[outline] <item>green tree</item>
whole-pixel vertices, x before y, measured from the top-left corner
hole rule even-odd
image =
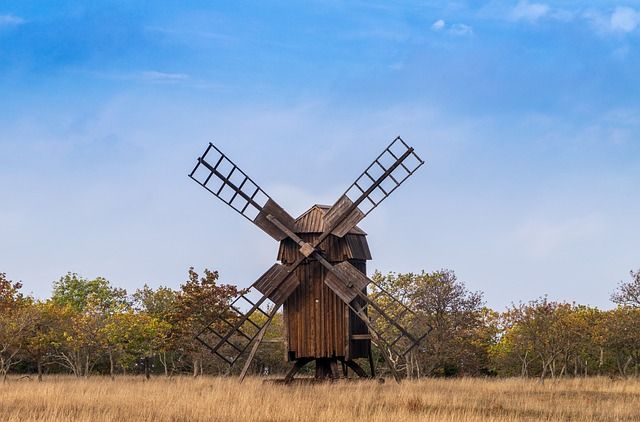
[[[120,366],[125,371],[137,362],[144,361],[145,376],[149,378],[149,358],[155,355],[164,345],[164,341],[170,330],[169,324],[150,315],[142,313],[136,313],[131,309],[124,312],[116,313],[110,316],[101,331],[101,337],[105,339],[105,345],[108,350],[111,377],[114,378],[116,365]]]
[[[67,368],[77,376],[89,376],[97,362],[101,359],[108,349],[108,344],[104,334],[104,328],[111,316],[132,309],[125,290],[112,287],[109,281],[101,277],[91,280],[83,278],[74,273],[68,273],[54,283],[53,294],[51,300],[62,309],[61,331],[54,356],[59,364]]]
[[[171,376],[176,370],[177,363],[181,358],[184,353],[180,343],[181,337],[175,328],[179,321],[178,304],[179,292],[173,290],[167,287],[161,286],[154,290],[146,284],[142,289],[138,289],[133,296],[135,309],[139,312],[154,318],[165,329],[157,331],[162,334],[154,340],[156,343],[155,348],[158,359],[163,368],[165,376]]]
[[[53,287],[52,301],[59,305],[68,306],[79,312],[83,312],[90,307],[93,308],[98,307],[102,311],[106,313],[119,309],[127,308],[130,304],[128,300],[126,290],[113,287],[107,279],[100,277],[90,280],[79,276],[78,274],[69,272],[58,280],[54,282]]]

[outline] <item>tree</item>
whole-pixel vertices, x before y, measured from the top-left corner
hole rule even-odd
[[[134,307],[137,311],[153,318],[165,328],[159,331],[163,334],[155,339],[156,344],[155,347],[158,359],[164,370],[165,376],[171,376],[176,369],[176,361],[180,361],[180,338],[175,327],[179,317],[177,308],[179,293],[167,287],[161,286],[154,290],[145,284],[143,288],[136,291],[133,296],[134,302]]]
[[[479,292],[472,292],[467,289],[464,283],[458,280],[454,272],[449,270],[442,270],[431,273],[410,274],[399,274],[391,273],[385,276],[377,272],[374,276],[375,282],[419,314],[419,321],[402,321],[405,326],[415,328],[415,324],[426,324],[417,331],[427,332],[426,323],[433,328],[424,344],[418,360],[420,365],[421,372],[427,375],[455,375],[459,373],[477,374],[486,370],[488,366],[488,348],[483,344],[493,342],[491,331],[484,323],[494,319],[483,306],[483,294]],[[381,304],[388,309],[389,304]]]
[[[18,282],[13,282],[8,280],[5,273],[0,273],[0,312],[11,309],[24,298],[23,294],[19,291],[22,287],[22,283]]]
[[[150,315],[142,313],[136,313],[131,309],[124,312],[116,313],[110,316],[101,331],[101,335],[105,340],[105,345],[108,350],[110,366],[110,374],[113,380],[115,373],[115,366],[118,365],[125,370],[134,366],[136,362],[144,361],[144,369],[146,377],[149,378],[150,365],[148,359],[164,346],[164,340],[170,330],[170,325]]]
[[[49,364],[55,351],[55,347],[59,344],[60,337],[62,333],[62,327],[61,322],[65,314],[64,309],[50,300],[45,301],[37,301],[33,303],[30,309],[32,313],[32,319],[31,324],[28,330],[27,340],[25,346],[25,353],[28,358],[35,363],[38,376],[38,381],[42,381],[44,365]]]
[[[219,275],[217,271],[204,270],[204,276],[200,277],[191,266],[188,273],[188,280],[181,285],[176,305],[175,322],[173,326],[174,334],[178,337],[186,352],[191,356],[194,378],[203,372],[202,362],[203,358],[202,354],[203,350],[202,346],[196,342],[194,336],[207,324],[222,317],[231,322],[235,317],[229,309],[229,304],[240,293],[236,286],[228,284],[218,284]]]
[[[636,271],[638,272],[630,271],[631,281],[627,282],[621,282],[616,290],[611,297],[611,301],[621,306],[627,306],[636,308],[640,308],[640,270]]]
[[[68,273],[55,283],[51,301],[60,307],[62,311],[60,323],[63,328],[56,342],[57,346],[54,356],[59,364],[67,368],[77,376],[89,376],[94,366],[107,349],[104,328],[109,318],[118,313],[124,312],[131,308],[125,290],[112,287],[109,281],[101,277],[91,280],[80,277],[74,273]]]
[[[593,349],[592,324],[596,324],[598,316],[597,311],[591,308],[550,301],[545,297],[523,304],[515,305],[505,313],[506,334],[501,338],[504,353],[517,353],[522,364],[522,376],[528,376],[530,363],[537,362],[539,366],[539,375],[541,382],[549,375],[553,377],[566,375],[572,361],[576,375],[580,366],[587,355],[593,355]]]
[[[613,359],[616,369],[620,376],[625,377],[629,376],[629,369],[634,367],[634,374],[639,376],[640,364],[640,309],[620,306],[617,309],[607,312],[603,324],[603,333],[602,338],[604,346]]]
[[[85,311],[89,305],[92,307],[99,307],[101,311],[107,312],[128,307],[130,304],[128,300],[126,290],[112,287],[109,281],[101,276],[91,280],[80,277],[78,274],[70,272],[53,283],[53,292],[51,300],[59,305],[69,306],[76,311],[81,312]]]
[[[24,297],[20,291],[22,284],[18,282],[13,282],[7,279],[5,273],[0,273],[0,374],[5,382],[9,372],[13,366],[17,365],[20,361],[20,353],[24,350],[24,346],[28,336],[28,330],[32,322],[30,308],[32,304],[31,298]]]

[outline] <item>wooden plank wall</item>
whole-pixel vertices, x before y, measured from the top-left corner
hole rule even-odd
[[[320,358],[343,357],[349,359],[367,357],[369,348],[368,340],[350,341],[349,329],[352,334],[364,334],[368,333],[366,326],[348,308],[324,283],[325,269],[316,261],[309,261],[299,267],[296,271],[301,282],[299,286],[284,304],[285,328],[285,336],[288,347],[287,359],[291,361],[302,358]],[[361,271],[366,272],[366,261],[350,261]]]

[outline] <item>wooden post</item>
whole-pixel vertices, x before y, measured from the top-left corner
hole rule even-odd
[[[259,333],[257,337],[250,353],[241,372],[240,377],[240,384],[244,381],[249,368],[262,341],[271,322],[279,309],[279,306],[274,306],[274,307],[267,320]]]

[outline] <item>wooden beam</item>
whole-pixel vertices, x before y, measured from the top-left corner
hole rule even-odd
[[[271,322],[279,309],[279,306],[274,306],[274,307],[268,319],[263,327],[259,333],[256,339],[252,349],[242,370],[239,379],[241,383],[243,382],[250,366],[261,343]]]

